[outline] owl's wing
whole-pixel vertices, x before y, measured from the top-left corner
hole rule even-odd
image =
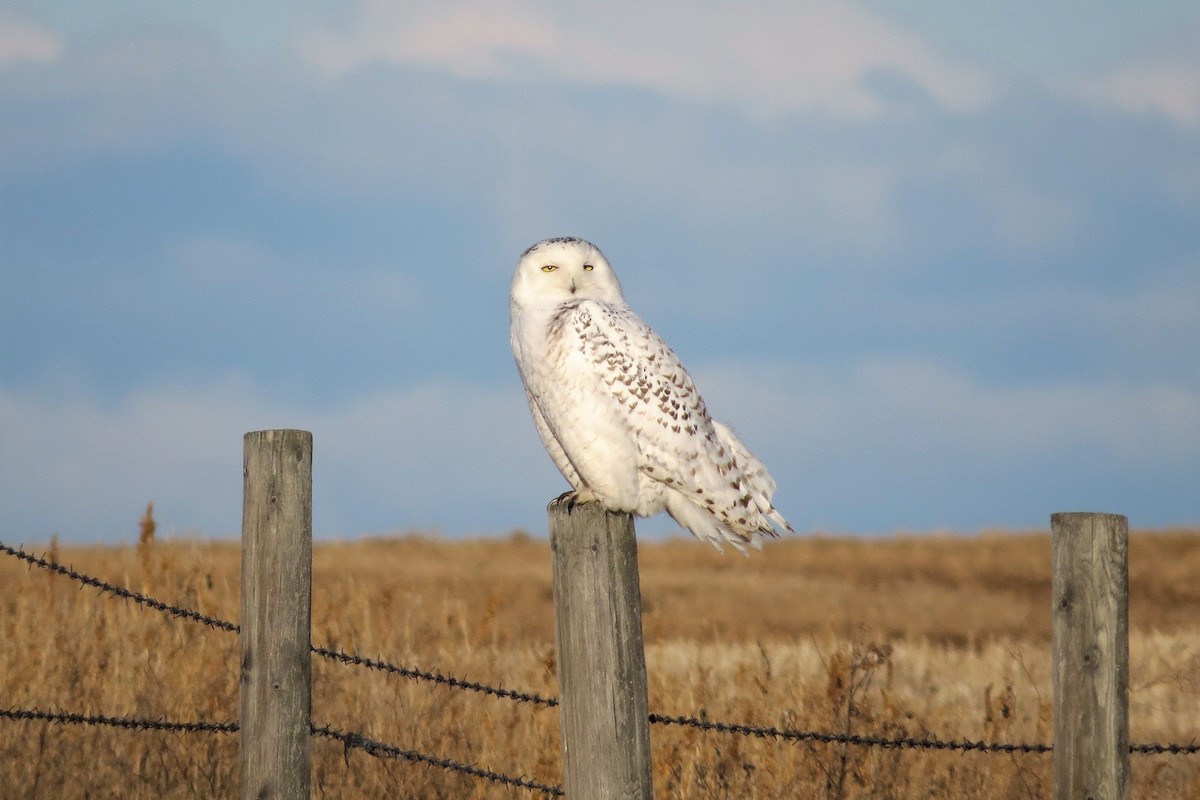
[[[576,305],[571,320],[582,357],[594,364],[604,388],[617,405],[636,442],[638,470],[645,476],[668,487],[668,511],[701,538],[715,538],[695,530],[698,509],[719,529],[711,532],[732,542],[756,542],[758,532],[777,536],[775,525],[788,530],[787,524],[770,503],[775,486],[762,463],[724,426],[711,419],[701,397],[683,364],[657,333],[629,309],[587,300]],[[671,498],[676,494],[697,508],[672,507]]]
[[[551,428],[537,400],[527,385],[526,394],[529,407],[537,430],[543,444],[555,465],[566,479],[573,489],[578,490],[584,488],[584,484],[565,452],[561,444]]]

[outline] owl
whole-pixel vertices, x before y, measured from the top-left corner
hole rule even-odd
[[[625,302],[617,276],[597,246],[573,236],[539,241],[524,252],[516,267],[510,291],[510,341],[536,427],[552,460],[572,487],[574,502],[598,501],[607,509],[648,517],[664,510],[681,526],[719,550],[726,541],[745,554],[747,545],[760,550],[763,535],[778,536],[781,530],[793,530],[771,502],[776,486],[762,462],[724,425],[712,419],[693,381],[675,353]]]

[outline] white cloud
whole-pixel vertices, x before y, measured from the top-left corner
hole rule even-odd
[[[0,68],[21,62],[50,63],[57,61],[65,50],[65,44],[62,38],[52,31],[36,23],[20,19],[8,12],[0,9]]]
[[[1166,62],[1122,71],[1111,76],[1103,84],[1117,106],[1133,112],[1157,112],[1183,125],[1193,128],[1200,127],[1200,62],[1186,63],[1179,61],[1174,63]]]
[[[1188,46],[1176,52],[1171,49],[1144,57],[1116,68],[1103,75],[1071,79],[1061,82],[1064,91],[1095,107],[1115,110],[1129,114],[1158,116],[1186,129],[1200,130],[1200,60],[1194,48],[1194,42],[1189,42]]]
[[[958,110],[973,110],[988,100],[989,86],[980,72],[942,57],[913,35],[885,22],[857,4],[817,0],[747,4],[634,3],[628,2],[568,6],[535,0],[465,0],[433,6],[372,0],[365,5],[357,25],[351,31],[311,30],[300,45],[310,62],[335,75],[370,63],[385,62],[424,67],[468,78],[499,80],[542,74],[568,82],[639,87],[679,97],[750,105],[754,110],[769,113],[810,108],[837,116],[868,117],[882,112],[885,103],[864,84],[877,71],[896,71],[923,88],[941,105]]]

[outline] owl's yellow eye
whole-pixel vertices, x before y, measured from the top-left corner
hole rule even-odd
[[[594,266],[590,264],[586,264],[582,267],[584,271],[593,271],[594,267]]]
[[[547,273],[552,272],[559,268],[555,265],[546,265],[541,267],[542,271]]]

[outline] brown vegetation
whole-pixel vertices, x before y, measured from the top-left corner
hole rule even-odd
[[[705,715],[709,719],[824,731],[1034,742],[1050,741],[1049,624],[1049,541],[1045,534],[993,534],[973,536],[897,536],[881,540],[805,537],[769,544],[761,556],[720,555],[691,540],[642,543],[641,561],[651,709],[659,713]],[[505,540],[456,542],[415,537],[318,544],[314,556],[314,642],[486,683],[554,695],[555,689],[549,553],[545,541],[518,534]],[[0,705],[185,720],[231,720],[237,718],[237,637],[116,600],[6,557],[0,559]],[[787,743],[657,725],[652,729],[657,797],[668,798],[943,798],[1047,797],[1051,789],[1049,756],[938,752]],[[554,784],[560,782],[556,711],[315,660],[314,720],[404,747]],[[237,796],[236,735],[138,732],[0,720],[0,796],[7,798],[164,798]],[[1131,539],[1131,728],[1134,741],[1193,741],[1200,728],[1200,531],[1138,533]],[[225,619],[237,618],[239,554],[236,542],[156,541],[149,508],[132,547],[56,547],[57,557],[77,569]],[[318,738],[313,741],[315,795],[322,797],[492,798],[538,796],[405,761],[381,760]],[[1134,797],[1200,797],[1200,756],[1133,756]]]

